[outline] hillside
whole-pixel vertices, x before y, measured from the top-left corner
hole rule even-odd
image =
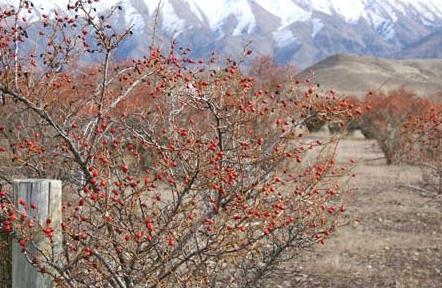
[[[325,59],[305,70],[298,75],[302,78],[311,78],[313,73],[315,81],[321,85],[322,89],[332,89],[342,94],[353,95],[360,97],[369,91],[386,91],[402,87],[416,91],[420,95],[434,98],[438,92],[442,91],[442,59],[424,59],[396,60],[372,57],[351,55],[335,55]]]

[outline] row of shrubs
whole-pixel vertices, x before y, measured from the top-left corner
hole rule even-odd
[[[422,186],[417,188],[432,195],[438,195],[442,193],[442,105],[440,101],[418,96],[416,92],[402,88],[388,92],[370,92],[361,100],[353,96],[347,99],[351,106],[359,107],[360,115],[351,121],[344,127],[338,123],[328,123],[327,128],[332,134],[345,130],[350,133],[359,129],[367,139],[376,140],[385,157],[387,164],[400,164],[419,165],[423,171],[423,181]],[[318,131],[323,127],[325,122],[321,119],[315,118],[306,123],[310,131]]]

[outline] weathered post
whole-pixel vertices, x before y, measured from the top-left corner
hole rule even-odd
[[[32,245],[28,245],[26,248],[30,257],[38,256],[33,245],[47,255],[58,258],[57,255],[52,255],[53,251],[58,251],[61,244],[61,224],[62,212],[61,208],[62,202],[62,185],[61,181],[40,179],[18,180],[13,182],[13,197],[14,203],[18,209],[24,211],[24,209],[19,203],[20,198],[30,204],[34,204],[37,208],[26,211],[28,215],[41,225],[44,226],[47,219],[51,219],[51,225],[54,230],[54,235],[53,239],[56,249],[52,250],[49,239],[41,235],[36,235]],[[22,252],[22,247],[14,240],[12,246],[12,288],[28,288],[53,287],[53,284],[48,276],[40,273],[31,265],[27,262],[25,257]]]

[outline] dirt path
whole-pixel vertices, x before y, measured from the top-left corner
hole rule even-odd
[[[366,140],[346,139],[341,143],[338,153],[338,161],[345,161],[351,158],[359,159],[360,163],[356,170],[358,190],[354,194],[348,210],[351,217],[360,219],[360,223],[355,223],[341,228],[324,246],[318,247],[302,256],[300,264],[296,269],[299,273],[294,273],[278,287],[430,287],[442,287],[442,196],[435,200],[426,198],[399,186],[416,183],[420,177],[420,171],[414,167],[400,166],[386,166],[384,160],[371,160],[382,156],[375,143]]]

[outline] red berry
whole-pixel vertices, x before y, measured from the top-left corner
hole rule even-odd
[[[127,173],[129,169],[128,165],[124,164],[123,163],[120,167],[120,168],[123,173]]]

